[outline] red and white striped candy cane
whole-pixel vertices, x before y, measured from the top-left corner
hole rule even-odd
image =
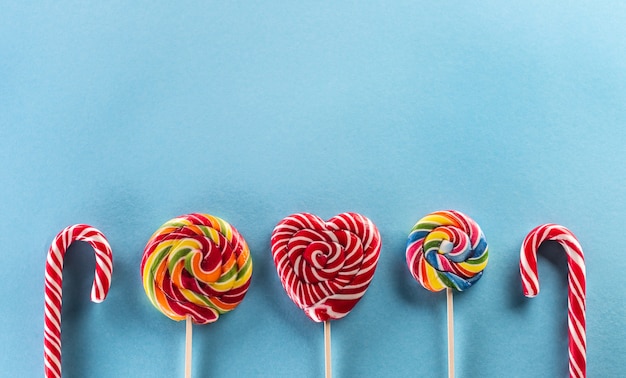
[[[547,240],[557,241],[564,249],[567,255],[568,263],[568,317],[569,339],[569,367],[570,377],[582,378],[586,376],[586,274],[584,258],[582,247],[572,232],[562,226],[554,224],[544,224],[533,229],[525,238],[521,248],[520,257],[520,270],[524,295],[528,297],[535,297],[539,291],[539,284],[537,270],[537,251],[541,243]]]
[[[91,293],[91,301],[99,303],[104,300],[110,287],[112,271],[112,253],[108,242],[102,233],[89,225],[79,224],[64,228],[55,238],[48,251],[45,273],[44,356],[45,377],[61,377],[61,317],[62,295],[62,275],[64,256],[70,244],[75,241],[86,241],[95,249],[96,262],[95,275]]]

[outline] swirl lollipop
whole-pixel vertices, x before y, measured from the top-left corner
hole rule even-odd
[[[451,210],[433,212],[419,220],[412,229],[408,238],[406,250],[406,258],[409,270],[414,278],[425,288],[431,291],[440,291],[447,288],[448,320],[448,348],[449,376],[454,377],[453,299],[452,289],[462,291],[471,287],[480,279],[488,261],[488,247],[484,236],[478,224],[461,212]]]
[[[205,324],[217,321],[220,315],[232,310],[242,301],[248,289],[252,272],[252,260],[246,242],[236,229],[222,219],[210,215],[197,213],[180,216],[165,223],[152,235],[145,248],[141,264],[141,272],[144,289],[152,304],[168,318],[178,321],[185,319],[187,324],[186,365],[186,377],[191,377],[191,323]]]
[[[347,315],[364,294],[373,277],[379,257],[381,246],[380,235],[375,225],[366,217],[355,213],[344,213],[336,216],[325,222],[319,217],[306,213],[299,213],[287,217],[280,221],[272,233],[271,246],[274,261],[282,284],[289,297],[311,319],[316,322],[324,322],[326,359],[326,376],[330,378],[330,320],[339,319]]]

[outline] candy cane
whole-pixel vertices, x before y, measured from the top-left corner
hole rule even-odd
[[[563,226],[552,224],[544,224],[533,229],[525,238],[521,248],[520,257],[520,270],[524,295],[528,297],[535,297],[539,292],[539,284],[537,270],[537,251],[542,242],[549,240],[557,241],[564,249],[567,255],[568,263],[568,317],[569,339],[569,367],[570,377],[582,378],[586,376],[586,333],[585,329],[586,319],[585,309],[586,287],[586,277],[583,250],[573,233]]]
[[[62,273],[64,256],[70,244],[76,240],[88,242],[95,250],[96,261],[95,276],[91,293],[91,301],[99,303],[104,300],[110,287],[112,270],[112,253],[108,242],[102,233],[89,225],[78,224],[64,228],[55,238],[48,251],[45,273],[45,303],[44,336],[44,351],[45,377],[61,378],[61,317],[62,295]]]

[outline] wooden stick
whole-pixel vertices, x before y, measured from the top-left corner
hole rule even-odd
[[[454,378],[454,329],[453,306],[453,293],[452,289],[448,288],[446,289],[447,299],[447,315],[448,337],[448,378]]]
[[[330,321],[328,320],[324,322],[324,328],[325,350],[325,378],[332,378],[331,350],[331,328]]]
[[[185,378],[191,378],[192,356],[192,320],[191,316],[187,315],[186,320],[186,335],[185,358]]]

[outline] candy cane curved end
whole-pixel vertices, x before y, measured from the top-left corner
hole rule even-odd
[[[584,281],[586,278],[583,252],[582,247],[573,233],[565,227],[557,224],[544,224],[536,227],[528,233],[523,242],[520,251],[520,271],[524,295],[531,298],[536,296],[539,292],[540,287],[539,284],[537,266],[537,252],[541,244],[545,241],[557,241],[563,248],[567,254],[569,270],[577,269],[576,273]]]
[[[64,257],[69,246],[75,241],[83,241],[89,243],[94,248],[96,261],[94,279],[91,292],[91,300],[96,303],[102,302],[106,297],[110,288],[113,263],[111,248],[105,236],[98,230],[86,224],[77,224],[65,228],[55,237],[48,251],[45,272],[45,299],[44,322],[44,355],[45,377],[61,378],[61,316],[62,294],[62,274]]]

